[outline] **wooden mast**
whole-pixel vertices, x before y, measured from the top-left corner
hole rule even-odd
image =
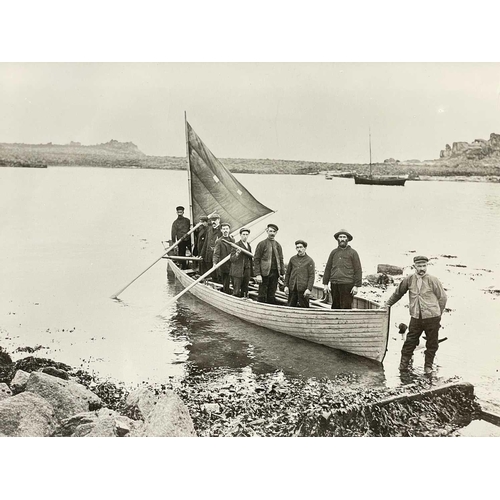
[[[186,147],[187,163],[188,180],[189,202],[189,214],[190,214],[189,218],[192,223],[193,227],[195,226],[194,215],[193,211],[192,188],[191,168],[190,161],[189,135],[188,130],[187,115],[186,111],[184,112],[185,124]],[[194,247],[194,233],[192,233],[190,238],[191,240],[191,253]]]

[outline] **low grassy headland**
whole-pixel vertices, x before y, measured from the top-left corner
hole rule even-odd
[[[45,144],[14,144],[0,143],[0,166],[26,167],[55,166],[87,166],[117,168],[140,168],[182,170],[186,169],[186,161],[185,157],[161,156],[149,156],[140,151],[138,147],[131,142],[124,143],[114,140],[96,145],[83,145],[73,142],[67,145]],[[473,143],[457,142],[441,151],[440,158],[421,161],[416,159],[404,160],[388,159],[381,163],[372,163],[372,172],[377,175],[403,175],[418,176],[422,179],[444,177],[449,179],[457,177],[472,179],[477,178],[484,180],[498,181],[500,176],[500,135],[492,133],[489,140],[476,139]],[[368,174],[369,164],[353,164],[288,160],[227,158],[221,160],[233,173],[292,174],[302,175],[326,172]]]
[[[166,436],[452,436],[479,416],[481,409],[474,396],[472,387],[455,379],[446,381],[410,375],[404,384],[394,388],[370,388],[360,382],[355,375],[342,375],[330,380],[286,378],[281,371],[263,375],[247,374],[229,374],[223,370],[191,375],[180,382],[154,386],[143,385],[138,388],[127,388],[122,384],[102,380],[81,370],[75,370],[65,364],[31,356],[13,362],[9,354],[0,349],[0,436]]]

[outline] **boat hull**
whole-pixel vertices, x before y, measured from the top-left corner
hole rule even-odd
[[[278,332],[361,356],[379,362],[383,361],[387,349],[389,325],[389,309],[380,309],[374,302],[359,298],[355,299],[354,305],[359,308],[348,310],[334,310],[323,308],[293,308],[285,306],[265,304],[224,294],[204,284],[199,284],[191,288],[190,293],[206,303],[226,313],[253,324]],[[167,260],[168,267],[184,287],[192,284],[194,280],[170,260]]]
[[[375,185],[398,186],[404,186],[407,179],[405,178],[378,177],[354,176],[355,184]]]

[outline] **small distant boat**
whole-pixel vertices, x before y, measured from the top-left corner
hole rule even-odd
[[[407,177],[376,175],[372,174],[371,144],[371,131],[369,135],[370,166],[369,175],[365,175],[355,174],[354,176],[355,184],[374,185],[397,186],[404,186],[407,179]]]

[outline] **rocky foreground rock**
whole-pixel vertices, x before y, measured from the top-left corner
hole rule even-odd
[[[197,436],[192,421],[186,406],[173,391],[167,391],[159,395],[146,388],[138,389],[127,396],[122,414],[114,409],[107,408],[100,397],[76,380],[76,378],[60,368],[49,369],[44,367],[30,373],[17,369],[8,383],[0,383],[0,437],[7,437],[180,437]],[[1,368],[7,373],[5,363]]]

